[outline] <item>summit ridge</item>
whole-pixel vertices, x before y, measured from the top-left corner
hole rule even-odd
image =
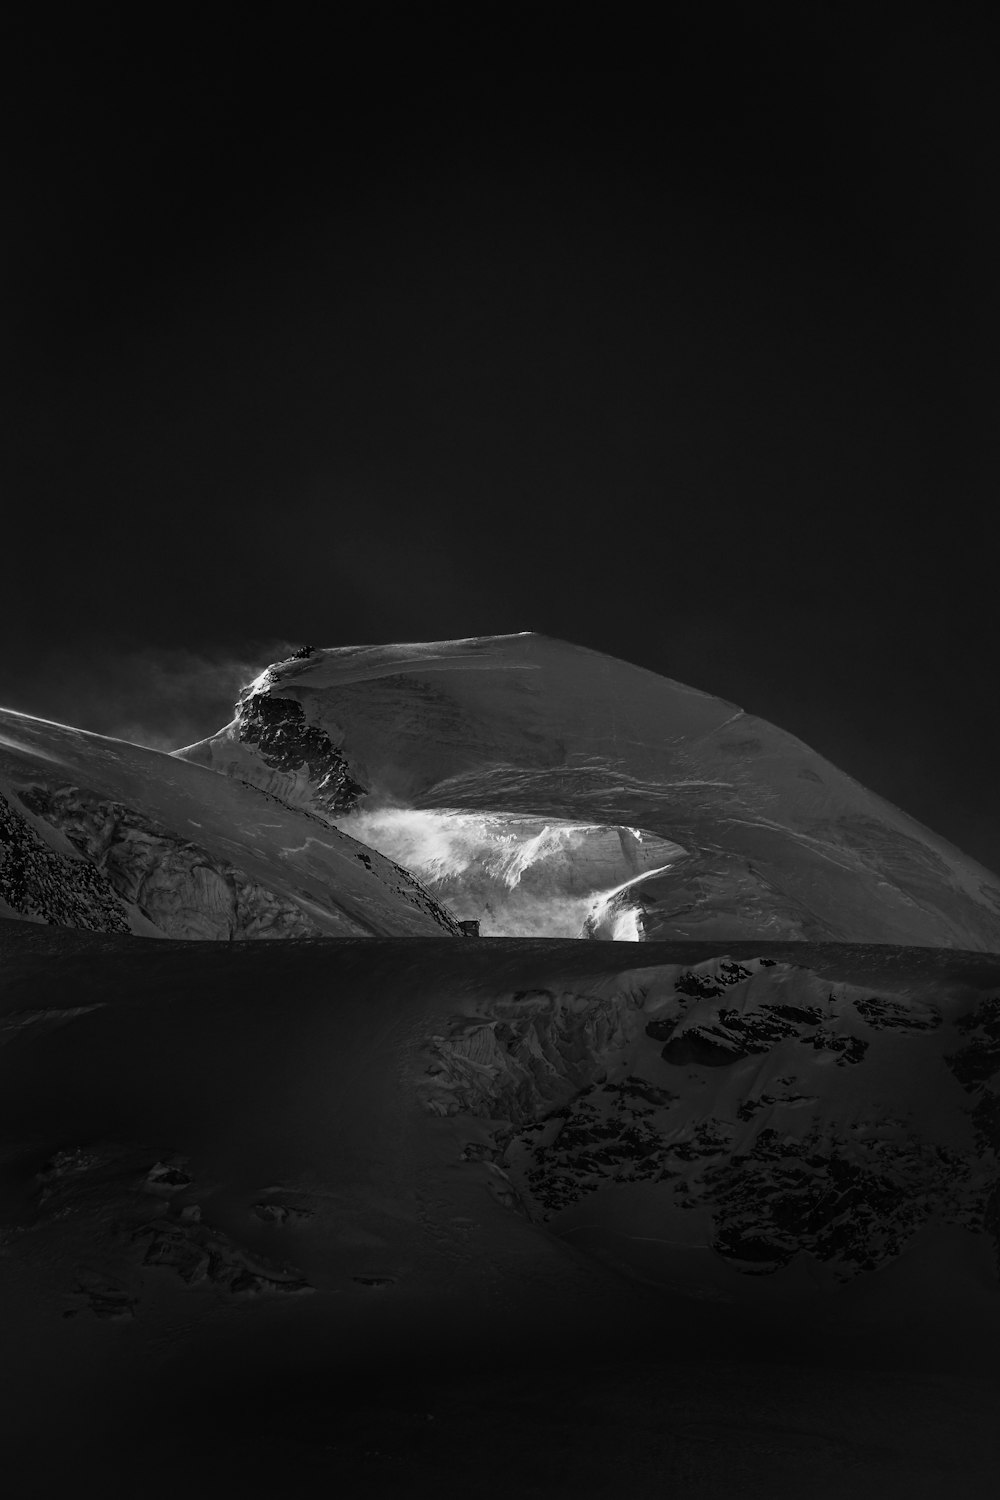
[[[1000,880],[953,846],[837,768],[794,736],[722,699],[599,652],[532,632],[444,641],[326,648],[269,665],[242,695],[234,720],[215,735],[174,753],[177,757],[252,783],[290,806],[306,810],[404,863],[463,918],[480,920],[485,934],[524,934],[524,900],[486,879],[498,853],[548,830],[563,852],[560,862],[536,869],[538,934],[608,938],[758,937],[904,943],[989,950],[1000,949]],[[672,847],[671,859],[641,871],[622,863],[606,883],[588,882],[589,848],[607,830],[631,830]],[[348,794],[330,799],[330,776],[316,775],[292,741],[263,748],[253,735],[262,715],[287,716],[320,746]],[[466,878],[441,856],[442,842],[453,845],[462,830]]]

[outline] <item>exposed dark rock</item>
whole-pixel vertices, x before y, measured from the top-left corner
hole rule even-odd
[[[323,930],[296,904],[265,888],[239,869],[121,803],[110,801],[77,786],[35,787],[21,793],[23,805],[67,837],[89,863],[79,862],[80,869],[91,873],[85,879],[133,904],[168,937],[226,940],[236,938],[313,936]],[[109,930],[129,930],[120,902],[114,901],[123,925]],[[64,925],[83,926],[89,924],[63,917]]]
[[[306,1223],[314,1216],[314,1211],[300,1206],[278,1203],[262,1203],[254,1204],[254,1214],[262,1223],[290,1227]]]
[[[966,1193],[970,1170],[958,1153],[908,1137],[870,1141],[863,1153],[836,1135],[836,1127],[816,1125],[804,1139],[790,1138],[773,1129],[760,1130],[749,1152],[738,1154],[706,1174],[718,1229],[714,1247],[724,1257],[773,1271],[804,1249],[833,1266],[842,1278],[876,1267],[896,1256],[932,1211],[946,1221],[969,1224],[973,1213]]]
[[[911,1032],[933,1030],[941,1024],[942,1018],[940,1013],[926,1006],[906,1006],[896,1001],[873,997],[864,999],[855,999],[853,1003],[867,1025],[876,1030],[893,1029]]]
[[[307,722],[302,707],[294,700],[257,693],[241,699],[238,705],[240,741],[255,746],[263,762],[271,769],[288,772],[307,768],[315,800],[328,814],[343,814],[353,809],[366,790],[353,776],[341,751],[332,742],[324,730]]]
[[[815,1009],[808,1010],[785,1004],[772,1005],[764,1005],[763,1009],[771,1014],[798,1025],[817,1026],[822,1018],[822,1013]]]
[[[176,1164],[157,1162],[149,1171],[143,1185],[145,1191],[162,1196],[170,1195],[188,1186],[192,1181],[192,1177]]]
[[[975,1098],[971,1112],[977,1147],[983,1160],[995,1163],[1000,1147],[1000,1095],[995,1088],[1000,1069],[1000,997],[989,997],[972,1011],[956,1020],[957,1029],[968,1038],[967,1044],[944,1059],[960,1085]],[[1000,1268],[1000,1179],[994,1183],[984,1210],[984,1228],[993,1240],[995,1255]]]
[[[607,1083],[602,1087],[606,1095],[616,1097],[616,1107],[620,1110],[627,1108],[637,1113],[652,1113],[654,1108],[665,1108],[677,1101],[678,1095],[633,1075],[629,1075],[622,1083]]]
[[[427,1069],[421,1085],[427,1107],[437,1114],[467,1113],[509,1120],[518,1126],[537,1120],[604,1074],[603,1057],[638,1029],[635,997],[621,993],[575,1006],[572,998],[541,990],[518,992],[505,1002],[501,1016],[481,1025],[463,1025],[450,1035],[436,1037],[429,1043]]]
[[[780,1004],[763,1006],[745,1012],[720,1007],[717,1024],[683,1026],[679,1033],[672,1033],[661,1054],[664,1060],[673,1065],[725,1066],[755,1054],[767,1053],[778,1042],[786,1038],[801,1039],[802,1028],[816,1028],[822,1018],[822,1012]],[[816,1045],[829,1045],[829,1050],[841,1050],[849,1044],[839,1037],[834,1043],[815,1042],[814,1037],[807,1037]],[[652,1027],[647,1027],[647,1034],[654,1035]]]
[[[1000,1072],[1000,997],[986,999],[974,1011],[956,1021],[958,1029],[969,1037],[967,1044],[958,1051],[946,1057],[945,1061],[964,1088],[973,1092]]]
[[[214,1286],[234,1295],[289,1294],[313,1290],[298,1269],[263,1256],[203,1219],[197,1181],[181,1164],[185,1158],[156,1154],[136,1143],[97,1142],[93,1146],[64,1148],[51,1155],[35,1174],[41,1190],[34,1198],[33,1212],[26,1223],[7,1228],[7,1239],[33,1234],[60,1220],[77,1227],[76,1243],[93,1247],[103,1243],[114,1259],[115,1277],[82,1264],[65,1318],[88,1309],[102,1320],[133,1318],[140,1309],[147,1278],[143,1268],[167,1268],[192,1287]],[[273,1220],[259,1211],[271,1205],[258,1204],[257,1213],[266,1222],[294,1224],[312,1217],[310,1209],[276,1204]]]
[[[737,1107],[736,1113],[738,1120],[745,1122],[750,1121],[763,1110],[789,1105],[798,1106],[813,1105],[817,1102],[815,1096],[799,1091],[796,1086],[797,1081],[793,1076],[776,1079],[777,1092],[763,1091],[756,1096],[743,1099]]]
[[[682,972],[675,981],[675,989],[680,993],[695,999],[706,998],[713,998],[723,993],[727,987],[743,982],[752,977],[752,972],[736,962],[724,961],[718,965],[717,976],[690,971]]]
[[[645,1034],[652,1039],[658,1041],[667,1041],[673,1035],[679,1023],[679,1017],[662,1017],[647,1023],[645,1030]]]
[[[532,1199],[546,1220],[587,1194],[614,1183],[669,1180],[679,1177],[690,1163],[713,1159],[732,1150],[733,1128],[720,1120],[701,1121],[679,1134],[664,1135],[664,1113],[678,1097],[630,1078],[623,1083],[597,1084],[540,1123],[545,1128],[541,1142],[533,1140],[531,1128],[514,1133],[506,1142],[505,1160],[522,1162]]]
[[[1000,1147],[1000,1095],[984,1088],[972,1112],[978,1147],[984,1153],[989,1151],[996,1152]]]
[[[474,1141],[466,1143],[461,1154],[461,1160],[474,1162],[485,1161],[494,1161],[501,1153],[502,1148],[498,1145],[490,1145],[484,1142]]]
[[[661,1054],[664,1060],[674,1066],[728,1066],[747,1057],[757,1051],[767,1051],[766,1047],[743,1046],[731,1038],[715,1031],[694,1027],[667,1042]]]
[[[237,1247],[224,1233],[197,1222],[155,1220],[141,1226],[132,1233],[134,1241],[145,1244],[143,1264],[147,1266],[163,1266],[175,1271],[189,1286],[206,1282],[222,1287],[234,1295],[251,1295],[264,1292],[293,1293],[312,1289],[299,1272]]]
[[[464,1149],[463,1159],[491,1164],[494,1195],[538,1222],[552,1222],[587,1196],[610,1187],[649,1183],[661,1193],[665,1215],[698,1209],[709,1217],[712,1248],[736,1269],[754,1275],[772,1274],[805,1250],[843,1281],[887,1263],[929,1222],[1000,1234],[1000,1188],[996,1188],[995,1146],[1000,1130],[1000,1097],[985,1085],[1000,1057],[1000,1006],[991,1001],[961,1024],[970,1041],[958,1056],[957,1071],[978,1096],[972,1114],[980,1155],[919,1136],[910,1114],[875,1103],[859,1108],[853,1089],[842,1117],[830,1112],[831,1072],[864,1066],[875,1046],[874,1090],[887,1086],[885,1047],[856,1034],[884,1018],[891,1033],[913,1025],[914,1040],[939,1024],[928,1006],[878,999],[858,1004],[831,991],[825,1004],[811,1002],[822,990],[810,975],[792,1004],[780,979],[772,1003],[761,998],[767,988],[744,992],[742,1009],[718,999],[753,975],[734,964],[720,975],[686,971],[674,993],[693,1020],[644,1022],[631,993],[589,999],[540,990],[519,992],[491,1021],[472,1026],[464,1017],[451,1037],[434,1039],[427,1103],[441,1114],[464,1109],[505,1124]],[[674,1093],[642,1073],[656,1067],[654,1047],[644,1055],[643,1033],[655,1042],[671,1027],[663,1052],[672,1061],[719,1067],[752,1056],[760,1062],[747,1076],[748,1096],[741,1099],[727,1082],[689,1074]],[[614,1069],[628,1056],[638,1070],[624,1075]],[[815,1073],[818,1052],[835,1063]],[[781,1048],[776,1068],[766,1057]]]
[[[128,917],[107,875],[88,861],[60,854],[44,843],[26,819],[0,795],[0,896],[15,912],[43,919],[46,923],[112,933],[129,933]],[[25,794],[24,806],[32,807]]]
[[[869,1044],[859,1037],[839,1035],[827,1030],[819,1030],[809,1037],[799,1038],[804,1045],[811,1045],[817,1050],[824,1050],[838,1053],[837,1066],[857,1064],[862,1061]]]

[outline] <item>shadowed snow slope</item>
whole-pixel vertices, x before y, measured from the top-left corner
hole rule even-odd
[[[951,845],[866,789],[785,732],[709,695],[595,652],[532,634],[424,644],[336,648],[270,666],[243,692],[235,721],[211,738],[176,755],[254,783],[283,801],[351,830],[407,864],[435,890],[444,891],[459,917],[482,917],[485,932],[527,932],[531,876],[536,882],[542,932],[582,933],[581,914],[591,937],[751,937],[894,942],[988,950],[1000,948],[1000,881]],[[638,872],[621,856],[612,872],[606,859],[608,833],[659,842],[667,856]],[[441,864],[442,844],[462,842],[468,856],[463,870]],[[497,873],[499,845],[507,847],[506,876]],[[466,823],[450,835],[444,825],[460,816]],[[415,809],[426,817],[423,826],[406,817]]]
[[[238,780],[225,780],[162,753],[0,709],[0,911],[34,921],[103,931],[183,938],[275,938],[317,935],[436,935],[459,932],[456,921],[406,871],[342,833]]]
[[[995,1346],[1000,1327],[995,1261],[999,959],[970,953],[838,945],[654,943],[641,950],[618,943],[309,939],[287,944],[164,943],[0,921],[0,1119],[5,1146],[0,1187],[5,1464],[24,1463],[20,1493],[62,1494],[80,1465],[119,1494],[299,1493],[333,1473],[344,1495],[437,1494],[621,1495],[710,1497],[892,1495],[981,1494],[992,1457]]]

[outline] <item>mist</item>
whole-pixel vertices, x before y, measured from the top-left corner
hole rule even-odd
[[[410,870],[460,919],[479,920],[483,936],[584,938],[612,898],[656,868],[668,868],[672,859],[685,853],[678,845],[640,829],[580,824],[564,820],[454,809],[418,809],[385,805],[366,808],[337,821],[344,831]],[[626,905],[617,913],[615,935],[624,940],[638,940],[639,933]]]
[[[204,650],[146,647],[125,649],[88,644],[86,648],[55,647],[25,656],[21,670],[12,680],[8,669],[4,707],[161,751],[174,750],[214,732],[231,719],[238,691],[269,663],[288,656],[296,647],[283,639],[249,640],[235,649],[209,647]]]

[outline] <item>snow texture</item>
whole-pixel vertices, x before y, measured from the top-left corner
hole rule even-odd
[[[1000,950],[1000,879],[782,731],[721,700],[595,652],[532,634],[422,644],[332,648],[272,665],[244,692],[235,720],[213,737],[175,754],[260,787],[282,801],[350,831],[408,866],[462,918],[479,918],[485,933],[516,935],[530,932],[533,901],[540,933],[602,938],[751,937],[884,942]],[[631,868],[622,841],[629,836],[666,855],[641,871]],[[279,726],[264,744],[260,725]]]
[[[224,732],[172,756],[9,713],[0,715],[0,1300],[5,1463],[19,1493],[65,1494],[84,1474],[108,1494],[266,1494],[336,1489],[346,1494],[697,1496],[700,1500],[992,1496],[996,1483],[996,1355],[1000,1318],[1000,894],[994,877],[780,731],[712,698],[589,651],[529,636],[309,652],[261,672]],[[458,917],[490,932],[550,934],[462,941]]]
[[[456,921],[406,870],[302,810],[288,808],[249,785],[220,778],[166,754],[0,710],[0,899],[6,912],[38,921],[149,936],[220,939],[461,933]]]
[[[990,1495],[995,1479],[995,1347],[1000,1328],[996,1272],[1000,961],[988,955],[885,946],[670,943],[308,939],[280,944],[161,941],[0,921],[0,1095],[5,1149],[0,1201],[7,1463],[36,1494],[63,1493],[81,1471],[116,1493],[266,1493],[336,1480],[345,1493],[590,1494],[662,1494],[778,1496]]]
[[[490,1018],[471,1026],[466,1019],[432,1044],[425,1093],[428,1109],[446,1114],[462,1111],[510,1122],[494,1134],[490,1156],[513,1198],[528,1215],[650,1277],[658,1263],[669,1284],[674,1248],[710,1250],[741,1273],[771,1275],[805,1255],[816,1275],[845,1280],[893,1260],[928,1221],[997,1236],[992,1208],[998,1180],[992,1077],[1000,1066],[990,1028],[999,999],[970,1014],[951,997],[919,998],[907,984],[897,991],[828,981],[798,963],[725,958],[678,970],[661,967],[624,975],[609,992],[528,990],[496,1004]],[[956,1035],[970,1031],[977,1039],[953,1058]],[[955,1070],[979,1091],[972,1111]]]

